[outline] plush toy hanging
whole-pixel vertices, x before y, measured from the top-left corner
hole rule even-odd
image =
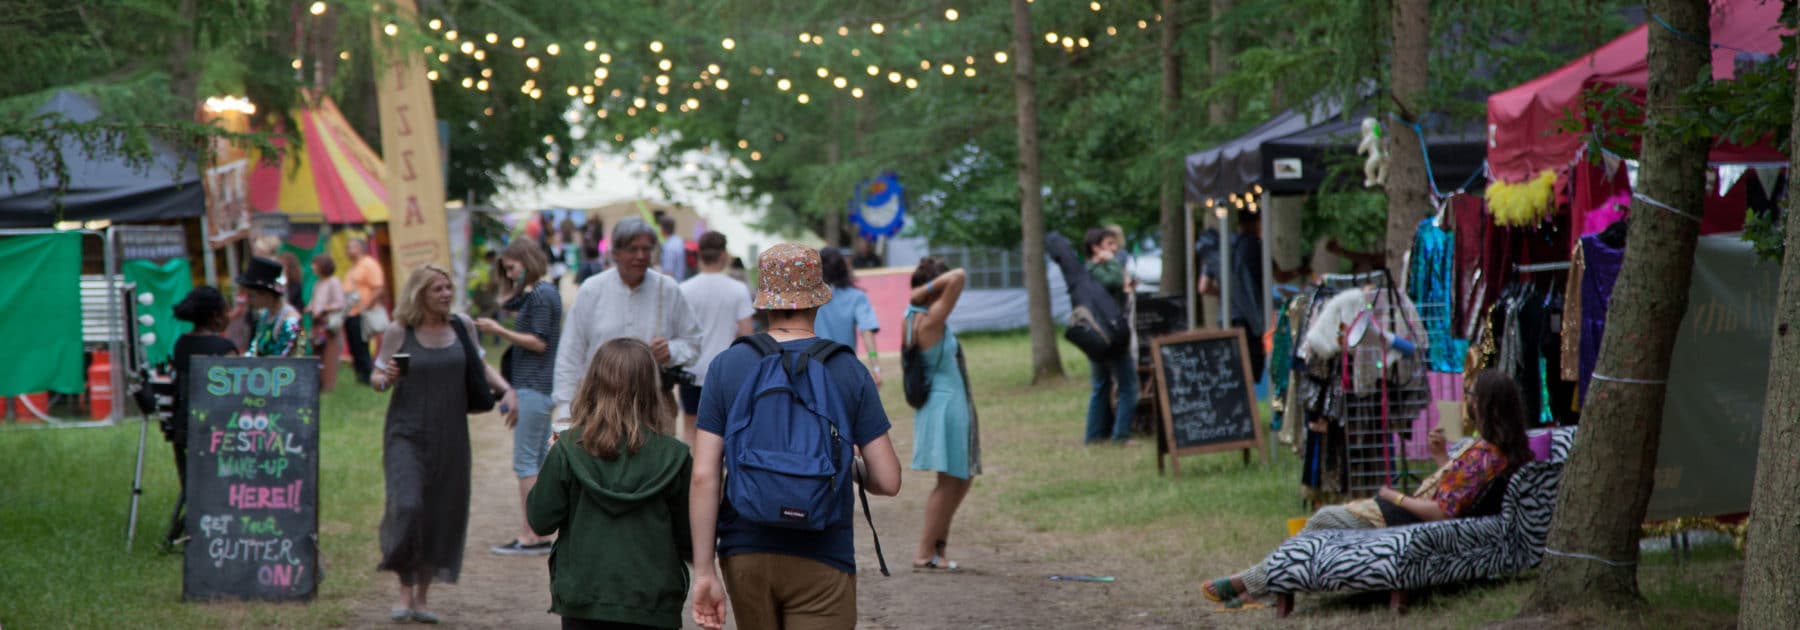
[[[1372,117],[1365,117],[1361,124],[1362,134],[1361,141],[1356,151],[1360,155],[1365,153],[1369,154],[1364,163],[1365,187],[1370,188],[1383,186],[1387,177],[1388,157],[1384,139],[1378,120]]]

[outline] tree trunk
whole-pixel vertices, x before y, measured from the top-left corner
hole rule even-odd
[[[1381,121],[1388,143],[1388,172],[1385,186],[1388,212],[1385,246],[1386,264],[1397,279],[1405,279],[1403,258],[1411,243],[1419,222],[1431,213],[1429,190],[1421,144],[1424,140],[1408,126],[1391,119]],[[1390,81],[1393,101],[1399,116],[1406,121],[1417,121],[1422,117],[1421,104],[1427,90],[1430,47],[1430,0],[1393,0],[1391,17],[1392,55]]]
[[[1033,32],[1028,0],[1011,0],[1015,62],[1013,66],[1017,108],[1017,132],[1022,239],[1022,261],[1028,298],[1028,310],[1032,352],[1033,383],[1063,376],[1051,311],[1045,254],[1045,225],[1042,206],[1037,120],[1038,114],[1035,90]]]
[[[1790,193],[1787,197],[1785,224],[1786,246],[1771,349],[1770,368],[1748,532],[1740,605],[1739,626],[1748,630],[1800,628],[1800,623],[1800,532],[1800,467],[1795,466],[1793,456],[1800,446],[1800,352],[1800,286],[1800,197]],[[1800,124],[1790,129],[1790,147],[1800,147]],[[1800,153],[1791,152],[1789,173],[1800,172]],[[1796,97],[1793,121],[1800,123],[1800,99]],[[1800,80],[1795,93],[1800,96]]]
[[[1184,163],[1178,152],[1164,159],[1161,170],[1160,219],[1161,246],[1163,257],[1160,285],[1161,295],[1185,295],[1188,282],[1184,261],[1186,252],[1191,245],[1186,243],[1182,209],[1183,196],[1182,179]],[[1164,150],[1174,150],[1181,97],[1181,56],[1178,48],[1179,28],[1178,3],[1174,0],[1162,0],[1162,26],[1159,46],[1162,64],[1161,145]]]
[[[1235,0],[1211,0],[1211,19],[1215,25],[1211,29],[1209,56],[1210,81],[1215,84],[1222,81],[1231,71],[1231,58],[1234,53],[1234,47],[1230,34],[1216,27],[1217,22],[1232,9]],[[1232,98],[1214,98],[1209,106],[1208,123],[1215,126],[1229,124],[1237,115],[1237,101]],[[1164,1],[1164,18],[1165,24],[1172,22],[1172,2]],[[1175,27],[1165,25],[1165,38],[1168,30]]]
[[[1668,369],[1677,332],[1686,310],[1695,248],[1705,192],[1708,138],[1682,139],[1670,130],[1669,120],[1681,114],[1680,92],[1702,79],[1710,65],[1710,48],[1671,33],[1671,28],[1703,42],[1709,41],[1708,0],[1651,0],[1649,11],[1667,21],[1668,28],[1649,28],[1647,106],[1639,192],[1676,210],[1661,209],[1644,200],[1634,204],[1627,248],[1611,301],[1605,330],[1576,445],[1565,466],[1548,542],[1549,549],[1582,557],[1546,553],[1535,592],[1526,604],[1526,611],[1546,613],[1583,606],[1624,607],[1641,602],[1636,579],[1639,533],[1651,494],[1662,421]]]

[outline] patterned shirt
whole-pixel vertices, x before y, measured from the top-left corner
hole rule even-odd
[[[256,326],[245,357],[270,357],[303,356],[303,344],[296,343],[302,334],[302,320],[299,311],[290,305],[284,303],[278,312],[264,314],[257,318]]]
[[[547,282],[540,282],[533,290],[508,302],[505,308],[518,311],[512,328],[516,331],[535,335],[547,343],[544,352],[533,352],[520,347],[512,349],[511,372],[506,377],[515,389],[526,389],[545,394],[551,393],[554,382],[555,361],[562,324],[562,301],[556,289]]]
[[[1509,462],[1496,446],[1484,440],[1477,439],[1440,470],[1435,484],[1428,484],[1419,495],[1433,500],[1446,515],[1452,518],[1473,507],[1486,487],[1508,469]]]

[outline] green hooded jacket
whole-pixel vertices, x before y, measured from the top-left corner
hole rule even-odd
[[[593,456],[579,446],[577,433],[565,431],[551,449],[527,501],[527,521],[538,535],[558,534],[550,559],[552,612],[569,618],[610,621],[671,628],[679,628],[690,579],[687,563],[692,560],[688,502],[691,462],[688,447],[672,437],[654,434],[637,453],[623,453],[611,462]]]

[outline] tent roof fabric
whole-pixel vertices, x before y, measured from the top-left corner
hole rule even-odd
[[[62,140],[56,148],[67,160],[70,179],[59,200],[55,194],[56,182],[41,180],[29,156],[49,147],[33,147],[18,139],[0,140],[0,159],[8,160],[20,171],[10,185],[0,180],[0,228],[27,228],[50,227],[60,219],[69,221],[108,220],[118,223],[127,223],[196,217],[204,212],[205,199],[195,158],[184,159],[176,149],[158,141],[151,141],[151,155],[141,168],[131,166],[123,155],[109,151],[90,155],[72,139]],[[38,115],[54,114],[75,122],[88,122],[103,118],[98,104],[86,96],[63,90],[36,111]],[[60,218],[55,205],[61,201]]]
[[[1552,72],[1508,90],[1494,94],[1488,98],[1489,166],[1494,179],[1509,182],[1522,182],[1545,170],[1560,171],[1574,160],[1584,141],[1583,134],[1563,132],[1558,123],[1568,112],[1579,110],[1585,90],[1623,85],[1633,90],[1640,101],[1647,86],[1647,58],[1648,28],[1664,28],[1653,21],[1631,31]],[[1739,54],[1736,49],[1768,54],[1778,52],[1781,3],[1761,0],[1712,0],[1711,39],[1716,45],[1711,52],[1714,79],[1733,78]],[[1716,162],[1761,162],[1786,161],[1771,146],[1745,147],[1715,145],[1711,159]]]
[[[1342,107],[1339,102],[1332,100],[1319,102],[1311,111],[1289,110],[1278,115],[1244,135],[1214,148],[1188,155],[1185,160],[1185,189],[1187,202],[1199,204],[1209,199],[1223,200],[1230,195],[1249,191],[1252,185],[1261,182],[1263,169],[1262,148],[1265,141],[1293,134],[1306,129],[1318,121],[1327,120],[1340,115]]]
[[[1297,132],[1265,141],[1261,148],[1261,185],[1274,194],[1304,194],[1324,189],[1326,173],[1336,160],[1353,159],[1356,167],[1341,183],[1360,186],[1362,181],[1361,158],[1354,153],[1361,140],[1361,122],[1364,118],[1379,115],[1364,106],[1347,117],[1334,117]],[[1434,117],[1423,125],[1433,179],[1438,189],[1447,192],[1472,181],[1486,157],[1486,136],[1480,120],[1453,121]],[[1273,165],[1276,159],[1300,159],[1302,166],[1299,175],[1278,174]],[[1397,123],[1391,119],[1383,122],[1384,129],[1392,129]]]
[[[294,222],[343,224],[382,223],[388,220],[387,196],[384,183],[385,167],[382,161],[350,126],[332,100],[324,98],[313,106],[297,108],[291,112],[302,139],[303,149],[287,151],[280,165],[259,161],[250,177],[249,196],[252,209],[260,213],[283,212]],[[277,138],[275,144],[282,147],[286,143]]]

